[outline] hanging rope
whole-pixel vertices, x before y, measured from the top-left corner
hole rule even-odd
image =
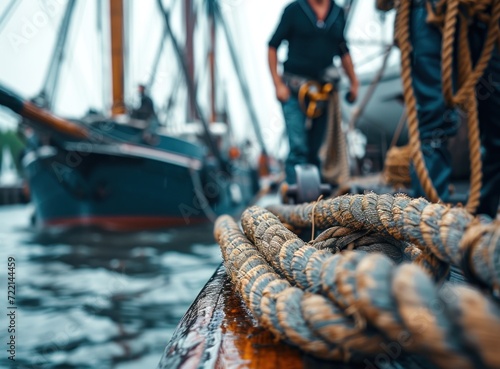
[[[341,110],[338,91],[334,89],[328,103],[328,122],[325,145],[325,158],[321,169],[322,177],[330,183],[334,183],[340,186],[344,185],[349,181],[350,177],[349,166],[347,154],[347,148],[346,139],[342,129],[342,121]]]
[[[305,351],[323,358],[355,362],[364,359],[375,360],[387,345],[398,344],[402,352],[421,355],[441,368],[500,368],[500,358],[497,354],[497,343],[500,336],[500,313],[494,303],[477,291],[467,287],[445,284],[439,288],[419,266],[406,263],[398,266],[383,254],[354,251],[339,252],[336,248],[319,250],[312,244],[307,244],[286,228],[278,218],[265,209],[254,207],[246,210],[242,217],[244,235],[232,218],[223,215],[215,224],[215,237],[221,248],[227,270],[238,291],[256,319],[279,338],[299,347]],[[342,227],[329,230],[314,241],[319,244],[334,236],[339,239],[354,233]],[[349,217],[349,210],[341,208],[328,214],[334,218]],[[408,244],[394,241],[396,249],[413,249]],[[363,236],[356,231],[350,247],[355,249],[356,240]],[[319,203],[317,217],[326,213],[326,208]],[[384,228],[381,220],[376,228]],[[296,206],[298,213],[305,208]],[[406,238],[416,238],[414,233]],[[323,219],[323,224],[332,223]],[[341,203],[349,198],[343,197]]]
[[[479,125],[477,113],[477,102],[475,96],[475,87],[488,64],[495,45],[499,40],[500,2],[495,0],[440,0],[434,10],[430,4],[426,3],[429,16],[427,21],[443,28],[442,55],[442,70],[443,92],[446,101],[449,106],[459,106],[466,112],[468,120],[468,132],[471,160],[471,177],[470,194],[466,207],[469,212],[474,213],[479,203],[480,193],[482,182],[482,168],[480,148]],[[409,33],[411,1],[399,1],[395,35],[401,51],[401,63],[404,97],[408,112],[408,120],[411,150],[411,154],[417,175],[427,196],[433,203],[440,200],[427,171],[421,150],[417,111],[411,76],[411,58],[412,50]],[[481,55],[473,69],[468,41],[468,19],[477,18],[488,23],[488,31]],[[453,95],[453,68],[454,44],[459,18],[460,23],[458,59],[459,69],[459,82],[457,92]],[[467,18],[459,11],[462,5],[467,11]],[[491,16],[486,12],[491,6]]]

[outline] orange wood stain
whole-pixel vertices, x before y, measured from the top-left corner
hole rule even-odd
[[[89,135],[86,129],[82,127],[77,124],[53,115],[47,111],[41,109],[32,103],[26,102],[23,107],[22,115],[27,118],[41,123],[58,131],[65,134],[78,138],[87,138]]]
[[[158,367],[160,369],[190,369],[194,368],[239,369],[322,369],[331,368],[344,369],[365,368],[365,366],[353,366],[342,363],[320,360],[306,354],[297,348],[276,340],[271,333],[260,327],[243,303],[239,295],[233,290],[233,286],[222,265],[207,284],[180,322],[171,340],[168,344]]]
[[[110,0],[109,4],[110,6],[111,37],[112,81],[113,90],[112,94],[113,98],[112,108],[111,112],[113,116],[123,114],[126,112],[124,101],[124,63],[123,59],[124,55],[124,15],[123,0]]]

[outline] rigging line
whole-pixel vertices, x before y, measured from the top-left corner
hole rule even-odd
[[[164,25],[163,33],[160,39],[160,44],[157,50],[157,51],[149,79],[146,86],[147,90],[150,91],[153,85],[156,80],[156,74],[158,70],[160,59],[163,52],[166,39],[168,35],[168,31]]]
[[[109,84],[108,77],[111,73],[109,73],[109,61],[104,57],[107,56],[106,48],[106,44],[107,38],[104,32],[104,22],[103,9],[106,2],[97,0],[96,3],[97,30],[98,38],[98,48],[100,48],[100,65],[101,91],[102,107],[104,112],[111,104],[109,98],[111,89]]]
[[[0,32],[7,22],[8,18],[12,15],[15,8],[20,2],[21,1],[12,0],[11,1],[7,6],[4,12],[0,17]]]
[[[137,79],[137,74],[134,68],[133,51],[132,35],[135,33],[134,26],[134,12],[133,5],[138,3],[131,0],[124,0],[124,27],[123,31],[124,37],[124,53],[123,57],[124,69],[124,97],[125,105],[127,105],[127,101],[131,98],[131,94],[134,89],[134,84]],[[151,22],[150,27],[152,26],[153,22]]]
[[[94,71],[100,70],[102,61],[99,49],[99,40],[100,32],[99,28],[100,26],[98,17],[99,11],[99,4],[96,2],[92,3],[95,7],[95,15],[96,27],[94,37],[90,37],[86,38],[87,42],[86,45],[88,49],[89,63],[91,62],[92,67],[92,78],[86,81],[93,86],[92,91],[93,93],[89,96],[88,89],[85,90],[85,94],[88,100],[89,108],[95,109],[102,111],[104,107],[102,96],[98,96],[98,94],[94,93],[97,89],[95,88],[98,86],[102,86],[100,73]]]
[[[353,0],[346,0],[346,1],[343,7],[346,20],[348,18],[353,5],[355,1]]]
[[[170,95],[167,100],[167,102],[165,110],[165,114],[168,116],[172,109],[178,96],[180,88],[179,90],[178,86],[179,86],[181,82],[183,77],[182,74],[177,74],[176,79],[172,87]]]
[[[351,0],[349,6],[347,13],[345,15],[346,22],[345,23],[345,28],[344,26],[345,31],[344,32],[348,31],[352,22],[357,6],[358,8],[359,2],[355,1],[356,0]],[[351,42],[351,40],[348,41]]]
[[[383,51],[378,50],[376,53],[370,54],[359,61],[356,61],[356,68],[358,68],[369,63],[373,62],[377,59],[386,55],[386,49],[381,50]]]
[[[71,18],[76,4],[76,0],[69,0],[66,9],[63,19],[59,28],[56,44],[53,51],[47,74],[40,94],[45,93],[46,97],[46,101],[50,110],[52,110],[58,82],[60,76],[61,66],[65,56],[65,49],[71,22]]]
[[[82,15],[75,20],[76,24],[73,28],[74,30],[72,36],[73,40],[69,42],[70,46],[68,52],[69,57],[67,61],[67,65],[72,67],[77,70],[75,71],[80,73],[74,73],[72,77],[80,76],[84,76],[84,73],[81,73],[81,65],[78,58],[76,63],[74,63],[75,57],[75,53],[76,43],[78,39],[78,34],[81,29],[83,23],[85,23],[84,19],[85,15],[85,7],[88,6],[88,2],[80,2],[82,10],[77,13]],[[88,104],[90,104],[92,100],[90,96],[88,87],[87,83],[90,81],[84,77],[83,80],[84,83],[79,84],[79,86],[86,86],[78,90],[83,92],[83,94]],[[54,92],[54,101],[55,97],[56,92]]]
[[[158,7],[163,15],[166,28],[171,40],[186,81],[186,85],[190,96],[194,104],[195,109],[204,129],[204,134],[206,142],[219,164],[223,169],[227,169],[227,162],[222,157],[219,149],[210,131],[208,123],[204,116],[196,97],[196,92],[193,80],[190,77],[187,64],[182,50],[174,34],[170,24],[170,13],[165,9],[161,0],[157,0]]]
[[[390,56],[394,46],[394,43],[386,47],[384,58],[380,67],[375,75],[372,80],[366,92],[356,110],[349,121],[348,128],[351,132],[354,130],[358,119],[363,114],[364,110],[371,99],[380,81],[383,77]]]
[[[204,56],[201,60],[202,67],[205,67],[204,71],[210,68],[210,63],[205,59],[210,53],[212,49],[210,31],[206,32],[202,32],[202,44],[204,47],[202,54]],[[197,12],[197,22],[200,26],[201,29],[209,29],[210,23],[206,18],[204,19],[200,17],[204,14],[201,10],[198,14]],[[198,18],[201,18],[205,22],[203,24]],[[200,72],[200,74],[198,78],[200,81],[202,77]],[[210,74],[207,72],[205,76],[206,77]],[[208,4],[207,0],[202,1]],[[206,5],[209,6],[211,5]]]
[[[80,58],[77,58],[75,63],[75,49],[77,47],[78,35],[84,23],[85,25],[85,12],[88,6],[89,2],[80,2],[74,6],[80,5],[81,10],[75,12],[80,16],[74,20],[73,29],[70,40],[68,42],[69,46],[67,52],[68,57],[66,60],[67,71],[73,68],[75,72],[69,75],[75,81],[79,81],[79,83],[74,85],[79,86],[78,90],[88,104],[87,108],[94,108],[93,104],[93,99],[89,91],[94,91],[94,89],[88,87],[89,83],[93,86],[94,81],[86,77]],[[56,84],[56,90],[53,95],[55,104],[56,99],[55,99],[59,85]],[[87,46],[87,50],[89,45],[85,44],[77,48],[82,48]],[[87,52],[86,55],[89,56],[89,62],[90,60],[91,52]],[[94,74],[92,77],[96,77]]]
[[[254,104],[252,102],[252,95],[247,81],[241,67],[239,59],[236,53],[234,41],[231,36],[231,33],[216,1],[213,1],[213,8],[214,14],[219,20],[225,34],[234,68],[238,77],[241,90],[247,103],[245,104],[247,107],[255,133],[263,154],[267,155],[267,151],[260,127],[259,120],[256,113]]]

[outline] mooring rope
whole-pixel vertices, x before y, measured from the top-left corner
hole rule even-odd
[[[471,288],[446,284],[439,289],[424,271],[416,265],[406,263],[399,266],[382,254],[351,251],[333,254],[325,249],[319,250],[311,244],[307,244],[283,226],[278,218],[265,209],[253,207],[246,210],[242,217],[243,233],[229,216],[220,217],[216,223],[215,236],[220,245],[228,272],[245,302],[259,322],[280,338],[322,358],[351,361],[368,357],[375,360],[387,345],[398,344],[400,351],[421,355],[442,368],[500,368],[500,356],[495,354],[500,332],[500,313],[490,300]],[[346,229],[338,228],[328,232],[343,237],[349,233]],[[409,246],[403,242],[395,243],[400,248]],[[326,234],[317,238],[321,242],[327,238]]]
[[[368,230],[389,235],[397,239],[415,244],[425,253],[431,253],[444,263],[453,265],[459,268],[473,281],[498,291],[500,286],[500,226],[498,222],[492,222],[489,217],[479,217],[475,218],[462,208],[453,208],[439,204],[433,204],[422,198],[413,200],[405,195],[379,195],[373,193],[365,195],[347,195],[317,202],[315,210],[315,224],[318,229],[326,229],[333,226],[341,226],[359,230]],[[312,204],[280,205],[270,206],[269,210],[278,216],[281,221],[297,228],[309,228]]]
[[[327,128],[325,144],[325,158],[321,169],[322,177],[330,183],[334,183],[341,186],[346,184],[350,178],[346,139],[342,129],[342,116],[341,112],[339,94],[338,90],[334,89],[328,102],[327,119]]]
[[[491,58],[495,45],[500,43],[499,33],[500,5],[499,0],[440,0],[435,9],[427,2],[428,22],[442,28],[443,35],[442,48],[442,70],[443,94],[448,105],[461,107],[467,115],[471,166],[470,194],[466,207],[469,212],[474,213],[479,205],[480,193],[482,182],[482,169],[479,126],[475,87],[487,66]],[[401,66],[404,97],[408,112],[408,121],[411,151],[412,159],[420,182],[427,196],[431,201],[436,202],[440,200],[427,171],[421,149],[418,126],[417,107],[412,84],[412,72],[411,63],[412,47],[410,41],[410,25],[411,1],[399,1],[395,35],[401,51]],[[468,38],[468,20],[475,17],[486,23],[488,27],[486,39],[479,59],[473,69]],[[459,36],[458,61],[458,85],[457,92],[453,94],[453,75],[454,45],[457,32],[457,25],[460,25]],[[460,10],[461,5],[466,10],[467,17]]]
[[[365,355],[374,354],[380,351],[378,345],[383,339],[372,330],[363,333],[354,320],[350,316],[345,316],[339,308],[323,296],[304,291],[292,285],[272,268],[257,249],[245,236],[231,217],[222,215],[217,221],[215,227],[215,237],[221,248],[228,273],[245,302],[259,322],[277,337],[300,347],[305,351],[326,359],[346,361],[355,357],[356,353]]]

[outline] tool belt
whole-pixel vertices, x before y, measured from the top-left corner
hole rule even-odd
[[[286,72],[283,75],[283,80],[293,94],[297,95],[298,100],[302,110],[306,114],[307,118],[312,119],[320,117],[324,112],[335,86],[332,82],[322,82]]]

